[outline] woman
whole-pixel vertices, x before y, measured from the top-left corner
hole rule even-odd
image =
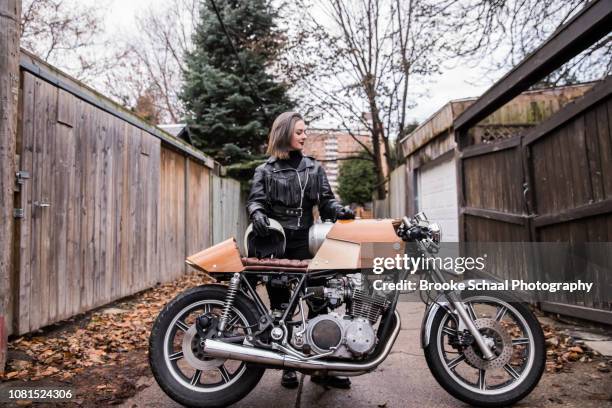
[[[307,135],[305,122],[300,114],[295,112],[285,112],[278,116],[272,126],[269,136],[267,153],[271,156],[265,163],[256,168],[251,190],[247,203],[247,210],[256,234],[260,236],[268,235],[269,217],[278,221],[285,231],[286,241],[285,258],[304,260],[310,258],[308,246],[308,231],[314,220],[312,209],[317,206],[322,219],[350,219],[355,217],[353,211],[344,207],[336,200],[329,184],[323,167],[313,158],[302,154]],[[282,303],[289,303],[290,291],[285,287],[273,287],[269,282],[267,286],[272,310],[282,309]],[[339,387],[348,388],[350,382],[347,378],[329,377],[325,378],[313,377],[313,381]],[[291,388],[299,385],[295,371],[284,370],[281,385]],[[314,317],[312,309],[309,318]]]

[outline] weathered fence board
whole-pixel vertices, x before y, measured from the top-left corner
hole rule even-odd
[[[246,228],[248,221],[246,215],[246,197],[241,192],[239,183],[235,180],[227,178],[221,177],[214,175],[211,180],[212,212],[213,220],[223,220],[213,224],[213,230],[212,243],[215,244],[233,236],[238,242],[241,249],[243,249],[243,232]],[[239,211],[234,210],[236,203],[239,203]]]
[[[406,164],[399,166],[390,173],[388,194],[389,198],[389,215],[393,218],[400,218],[407,215],[407,209],[405,189],[406,181]]]
[[[458,147],[462,150],[458,164],[458,185],[461,209],[460,224],[461,240],[522,240],[541,243],[554,242],[558,249],[553,256],[539,256],[536,270],[539,275],[529,277],[544,281],[570,281],[581,278],[594,282],[595,291],[588,293],[547,293],[540,303],[542,309],[612,324],[612,303],[609,298],[612,288],[609,272],[612,266],[612,255],[607,247],[612,238],[612,203],[609,172],[612,161],[612,108],[612,76],[605,77],[588,92],[534,127],[518,133],[512,146],[498,142],[483,145],[487,141],[470,137],[470,128],[535,83],[609,33],[612,14],[612,2],[600,0],[593,0],[560,28],[543,44],[535,50],[488,90],[454,122]],[[475,197],[477,192],[470,183],[476,183],[488,189],[484,194],[497,197]],[[517,277],[518,273],[497,268],[500,276]],[[485,177],[485,182],[469,180],[477,176]],[[503,196],[507,188],[510,195]]]
[[[522,188],[521,159],[517,148],[500,151],[492,152],[490,154],[471,157],[463,160],[464,186],[465,206],[470,207],[496,210],[516,214],[524,214]]]
[[[26,214],[21,223],[20,252],[20,291],[18,332],[26,332],[132,293],[156,282],[158,277],[147,270],[158,254],[155,247],[157,232],[152,210],[158,200],[158,190],[152,188],[159,180],[158,156],[146,156],[141,153],[141,142],[147,144],[146,151],[159,151],[159,140],[143,138],[140,130],[124,126],[123,122],[70,95],[58,97],[58,88],[24,72],[23,88],[22,169],[31,172],[32,182],[24,185],[22,203]],[[70,106],[65,111],[74,111],[74,121],[65,116],[62,122],[58,121],[57,100]]]
[[[576,307],[582,318],[589,315],[586,311],[592,308],[591,318],[612,323],[612,305],[609,300],[612,282],[608,275],[612,267],[612,255],[602,246],[601,250],[594,243],[612,241],[612,184],[609,176],[612,159],[612,108],[612,77],[607,77],[581,98],[566,106],[541,124],[507,141],[463,147],[459,165],[463,200],[461,209],[463,232],[462,240],[470,242],[491,242],[522,241],[568,243],[589,243],[579,255],[541,257],[537,269],[542,276],[527,276],[530,280],[551,281],[572,281],[579,277],[595,283],[595,290],[589,294],[560,292],[544,294],[543,307],[549,302],[553,305],[566,304],[566,311]],[[511,265],[495,265],[495,275],[501,279],[526,277],[518,262]]]
[[[187,162],[187,195],[188,221],[190,228],[186,229],[186,255],[190,255],[210,246],[211,240],[210,228],[211,224],[210,201],[210,171],[188,159]],[[243,208],[232,208],[233,211],[238,212]],[[241,204],[237,202],[233,206],[238,206]]]
[[[7,312],[9,333],[25,333],[132,294],[161,282],[175,279],[187,270],[184,260],[187,254],[199,251],[228,236],[241,237],[246,225],[244,199],[237,181],[213,176],[214,162],[191,147],[148,124],[82,84],[24,52],[21,61],[17,148],[19,170],[29,173],[30,177],[21,185],[15,205],[23,209],[23,217],[18,219],[14,240],[16,271],[12,307]],[[218,194],[215,200],[222,204],[214,216],[211,194]],[[212,177],[217,177],[219,189],[213,188]]]
[[[26,250],[32,246],[32,208],[31,196],[33,184],[27,181],[21,187],[21,193],[19,197],[19,205],[25,213],[19,223],[19,251],[20,255],[18,267],[19,273],[19,279],[18,286],[20,290],[18,302],[21,306],[16,313],[19,324],[17,329],[20,333],[28,331],[30,326],[30,315],[29,308],[32,285],[32,256]],[[34,162],[33,117],[35,94],[35,81],[31,79],[22,82],[21,97],[21,110],[22,114],[20,118],[21,128],[21,160],[20,167],[22,171],[27,171],[31,176]]]
[[[385,218],[390,218],[390,211],[389,194],[385,198],[380,200],[373,198],[372,202],[373,204],[373,214],[374,218],[380,219]]]
[[[176,277],[185,271],[184,261],[185,257],[185,236],[184,232],[185,218],[185,158],[181,155],[170,150],[162,149],[161,160],[161,177],[160,212],[164,215],[161,220],[161,224],[159,240],[163,249],[161,263],[162,269],[171,277]]]
[[[219,201],[224,202],[221,215],[211,218],[211,171],[198,157],[176,151],[174,146],[125,120],[29,72],[23,71],[20,95],[20,169],[30,173],[31,177],[21,188],[19,203],[24,210],[24,218],[19,220],[18,297],[12,331],[24,333],[142,290],[158,282],[172,280],[186,271],[185,256],[209,246],[213,240],[213,219],[220,237],[228,235],[240,236],[245,226],[239,183],[228,179],[220,180]]]

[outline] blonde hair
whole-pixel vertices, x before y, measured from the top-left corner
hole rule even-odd
[[[295,125],[299,121],[304,120],[300,114],[296,112],[284,112],[277,117],[273,123],[268,140],[267,154],[282,160],[288,158],[291,144],[291,140]]]

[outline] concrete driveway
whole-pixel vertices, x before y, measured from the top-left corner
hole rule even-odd
[[[456,407],[461,405],[441,388],[430,374],[420,348],[419,341],[420,326],[424,308],[423,303],[411,302],[400,302],[399,307],[402,320],[402,328],[395,345],[389,357],[375,372],[362,376],[352,378],[352,386],[350,390],[327,389],[311,382],[309,376],[302,376],[300,387],[289,391],[280,385],[281,370],[268,370],[256,388],[245,398],[233,406],[242,408],[337,407],[359,408],[364,407],[404,407],[409,406],[432,407]],[[167,408],[180,406],[163,393],[154,381],[150,381],[151,385],[121,406],[132,408],[136,407]]]
[[[373,407],[387,408],[396,407],[425,407],[429,408],[460,407],[467,407],[467,405],[453,398],[439,386],[429,371],[419,343],[420,328],[424,307],[423,303],[413,301],[398,303],[402,321],[402,329],[390,355],[377,370],[369,374],[352,378],[352,386],[350,390],[327,389],[311,382],[309,376],[301,376],[301,386],[294,390],[288,390],[280,386],[281,370],[268,370],[256,388],[247,397],[233,406],[241,408],[289,408],[304,407],[331,408],[348,407],[352,408]],[[522,407],[593,407],[612,406],[612,396],[602,395],[602,391],[612,389],[612,377],[593,374],[597,372],[595,368],[588,367],[579,371],[553,374],[546,372],[540,383],[532,393],[516,405]],[[148,382],[149,386],[124,403],[121,407],[138,408],[167,408],[180,406],[163,393],[151,377]]]

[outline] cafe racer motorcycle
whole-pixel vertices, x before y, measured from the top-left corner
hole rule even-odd
[[[186,290],[167,304],[156,319],[150,337],[149,360],[156,381],[171,398],[186,406],[215,407],[230,405],[245,397],[258,383],[266,369],[293,369],[306,374],[349,376],[363,375],[373,371],[387,358],[400,331],[400,316],[397,310],[400,291],[381,292],[374,290],[372,278],[398,282],[412,274],[437,284],[447,282],[449,272],[434,268],[429,270],[392,270],[373,276],[370,261],[372,257],[408,253],[412,256],[436,256],[441,234],[439,226],[428,221],[422,212],[413,218],[340,221],[312,226],[319,228],[318,236],[310,232],[312,260],[264,259],[241,257],[236,241],[231,238],[189,257],[186,262],[216,279],[217,283],[203,285]],[[427,305],[421,329],[421,345],[429,368],[440,385],[453,396],[474,406],[493,407],[510,405],[525,397],[538,383],[545,365],[544,339],[540,325],[528,306],[506,293],[485,291],[471,292],[446,291],[425,297]],[[269,281],[275,285],[285,285],[291,289],[290,302],[281,310],[269,310],[256,290],[257,283]],[[325,312],[308,319],[308,306],[325,305]],[[378,248],[373,255],[371,248]]]

